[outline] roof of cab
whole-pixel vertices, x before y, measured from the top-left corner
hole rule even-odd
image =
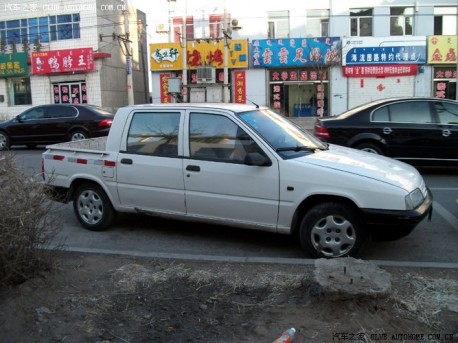
[[[135,109],[147,109],[170,108],[182,109],[197,108],[204,108],[208,109],[210,108],[226,110],[230,110],[234,112],[240,112],[258,109],[261,108],[267,108],[262,106],[247,104],[223,103],[183,103],[153,104],[143,104],[133,105],[122,107],[118,110],[126,109],[130,110]]]

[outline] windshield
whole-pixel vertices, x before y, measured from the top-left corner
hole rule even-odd
[[[238,114],[239,118],[256,132],[283,158],[290,158],[302,156],[318,149],[323,150],[328,149],[325,144],[311,134],[302,130],[284,117],[268,109],[259,109],[259,110],[244,112]]]

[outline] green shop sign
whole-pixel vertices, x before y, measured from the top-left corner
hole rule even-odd
[[[18,53],[4,54],[0,54],[0,78],[10,77],[17,76],[23,76],[28,74],[27,63],[27,54],[23,52]]]

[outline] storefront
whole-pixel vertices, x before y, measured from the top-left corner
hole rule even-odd
[[[457,52],[457,36],[429,36],[427,45],[428,51],[428,64],[432,64],[433,76],[433,95],[434,97],[457,100]]]
[[[231,84],[230,101],[242,103],[246,102],[245,95],[245,71],[248,67],[248,60],[247,56],[248,44],[246,40],[229,40],[225,48],[226,40],[214,39],[189,41],[186,45],[186,62],[183,69],[183,57],[184,50],[179,43],[166,43],[150,44],[150,63],[152,74],[153,102],[165,103],[182,101],[185,94],[188,102],[223,102],[223,89]],[[224,54],[227,50],[228,83],[224,84]],[[184,68],[186,71],[186,84],[182,82]],[[180,79],[180,84],[176,87],[174,82],[176,78]]]
[[[342,75],[348,78],[348,98],[349,108],[365,103],[380,99],[401,96],[416,96],[416,85],[421,83],[417,78],[424,74],[424,66],[426,62],[426,37],[422,36],[415,37],[403,37],[402,41],[392,37],[371,37],[343,38],[342,43]]]
[[[289,117],[324,116],[329,114],[329,76],[331,68],[340,63],[339,56],[339,47],[340,39],[335,37],[319,38],[278,39],[256,40],[252,41],[252,67],[257,68],[265,68],[268,76],[268,89],[269,107]]]

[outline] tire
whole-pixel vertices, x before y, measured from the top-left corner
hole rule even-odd
[[[0,150],[8,150],[10,147],[10,141],[8,135],[4,132],[0,132]]]
[[[328,202],[313,206],[304,216],[301,223],[299,232],[301,244],[306,253],[316,258],[331,258],[349,256],[356,256],[367,235],[358,219],[358,215],[352,207],[340,203]]]
[[[357,149],[372,153],[380,155],[383,155],[383,151],[376,145],[371,143],[361,143],[354,147]]]
[[[73,206],[74,212],[79,222],[86,228],[92,231],[102,231],[108,228],[112,223],[116,213],[108,197],[101,187],[92,183],[87,183],[79,186],[76,190],[73,199]]]
[[[70,141],[74,141],[86,139],[88,138],[88,134],[84,131],[80,130],[76,130],[72,132],[71,131],[69,138]]]

